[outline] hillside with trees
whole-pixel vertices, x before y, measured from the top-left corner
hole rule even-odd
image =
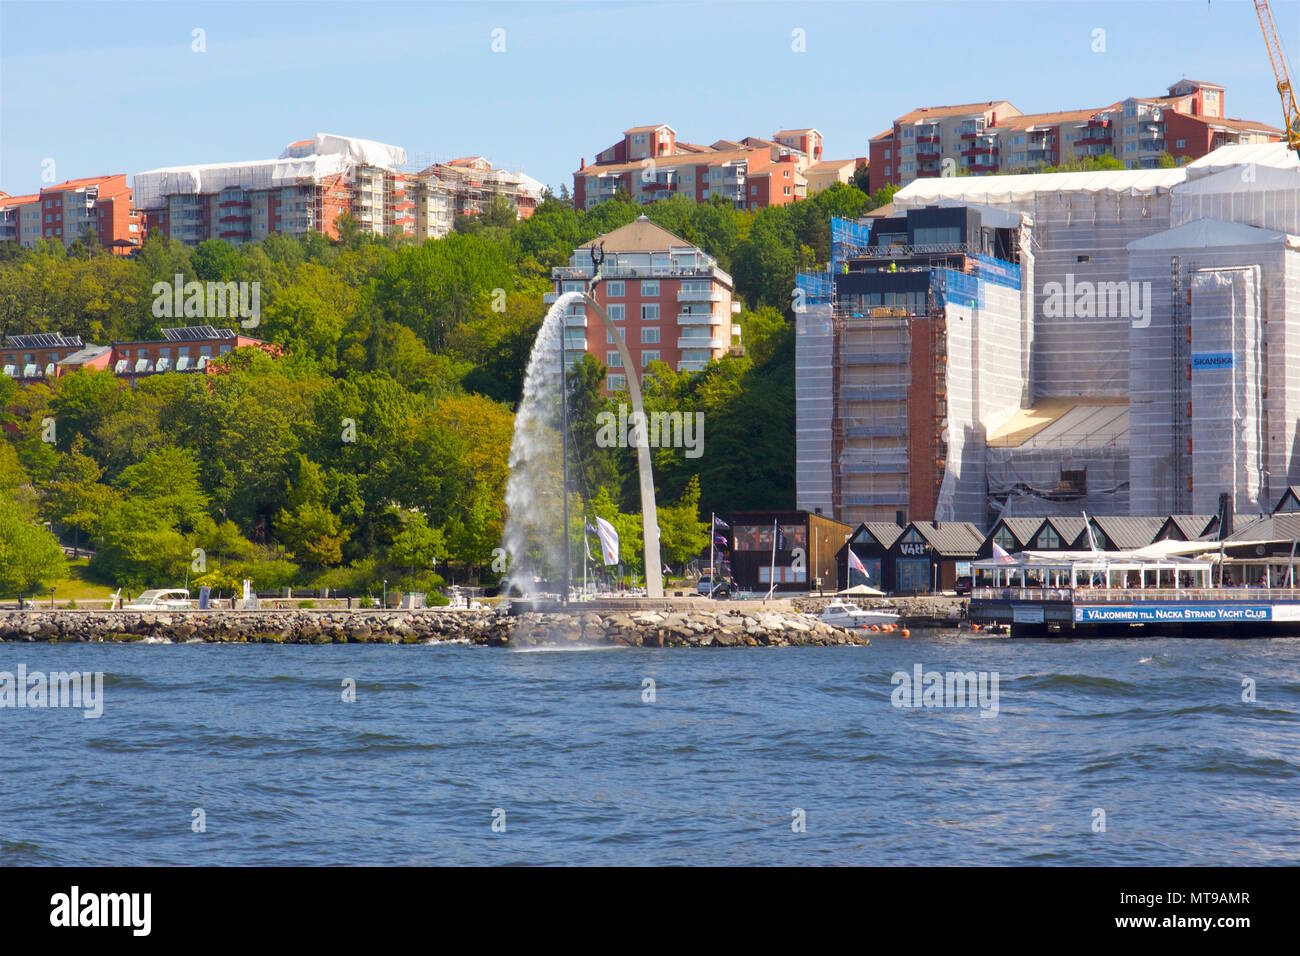
[[[665,555],[680,564],[706,545],[709,510],[794,506],[794,332],[790,306],[795,273],[828,261],[830,216],[859,216],[873,201],[853,185],[837,186],[806,202],[747,213],[719,201],[696,205],[681,197],[638,208],[620,198],[583,212],[550,197],[524,222],[506,204],[458,222],[453,235],[423,242],[362,236],[349,221],[340,223],[341,239],[272,237],[240,246],[209,240],[192,249],[153,237],[130,259],[81,243],[0,250],[0,333],[59,332],[97,343],[160,338],[161,327],[185,323],[153,316],[153,284],[175,279],[260,282],[261,319],[248,333],[283,347],[280,358],[244,347],[215,362],[208,374],[167,373],[142,377],[133,388],[110,372],[79,371],[24,388],[0,376],[0,597],[34,593],[64,571],[58,541],[94,552],[87,574],[114,587],[205,585],[229,594],[248,576],[259,591],[297,585],[371,594],[385,578],[391,587],[434,591],[448,578],[494,584],[493,549],[500,546],[513,415],[532,343],[545,314],[551,267],[565,263],[576,246],[645,214],[711,253],[734,278],[746,351],[686,375],[656,363],[646,372],[645,393],[649,408],[705,414],[704,455],[688,460],[680,450],[656,450],[655,471]],[[571,377],[582,494],[593,511],[632,531],[638,507],[632,451],[595,448],[590,423],[609,402],[598,394],[605,370],[589,355]],[[640,570],[631,540],[623,550]]]

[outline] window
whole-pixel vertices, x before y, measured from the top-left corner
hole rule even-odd
[[[660,293],[659,280],[643,280],[641,283],[641,293],[642,297],[658,297]]]
[[[609,374],[607,378],[606,388],[610,391],[620,391],[626,389],[626,379],[625,375],[619,374]]]
[[[653,361],[660,361],[660,352],[657,350],[642,350],[641,355],[643,368],[648,366]]]
[[[622,361],[621,354],[616,350],[611,350],[607,352],[607,360],[606,364],[608,368],[622,368]]]
[[[950,244],[960,244],[962,240],[962,232],[961,227],[919,227],[914,230],[914,240],[916,245]]]
[[[612,321],[617,322],[621,322],[625,320],[625,316],[626,306],[621,303],[608,305],[606,311]]]
[[[999,527],[994,536],[994,542],[1009,553],[1020,550],[1019,544],[1009,530],[1004,525]]]
[[[642,321],[658,321],[660,318],[660,306],[656,303],[651,304],[643,304],[641,307],[641,317]]]
[[[606,282],[605,287],[606,296],[610,298],[622,298],[625,294],[625,284],[624,280],[614,280]],[[612,318],[614,307],[610,305],[609,310]],[[619,306],[620,310],[623,307]]]
[[[1043,550],[1058,549],[1061,547],[1061,540],[1059,535],[1051,525],[1046,525],[1039,534],[1036,539],[1035,547]]]
[[[641,328],[641,344],[658,344],[660,341],[660,329],[656,327]]]
[[[1175,147],[1178,149],[1186,149],[1186,139],[1176,139]]]

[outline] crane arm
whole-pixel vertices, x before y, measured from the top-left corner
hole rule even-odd
[[[1300,110],[1298,106],[1268,0],[1255,0],[1255,6],[1282,102],[1286,142],[1300,157]]]

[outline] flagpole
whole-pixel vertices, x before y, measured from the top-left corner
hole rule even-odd
[[[775,588],[775,565],[776,549],[778,530],[778,520],[774,519],[774,532],[772,544],[770,575],[769,590],[764,600],[771,598]]]
[[[709,534],[710,538],[710,588],[709,597],[711,598],[716,589],[716,585],[714,565],[714,536],[716,532],[716,512],[711,512],[710,530]]]

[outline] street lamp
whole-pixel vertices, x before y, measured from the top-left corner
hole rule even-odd
[[[387,581],[385,578],[383,581],[383,608],[386,609],[387,607],[386,591],[387,585]]]

